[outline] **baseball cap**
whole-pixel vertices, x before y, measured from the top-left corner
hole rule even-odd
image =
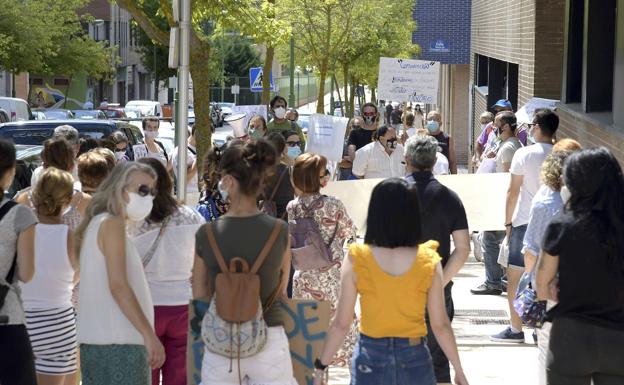
[[[499,99],[492,107],[492,108],[497,107],[512,109],[513,109],[512,105],[510,101],[506,99]]]

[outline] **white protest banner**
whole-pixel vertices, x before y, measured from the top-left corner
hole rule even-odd
[[[510,179],[510,173],[489,173],[487,174],[475,174],[441,175],[434,177],[441,183],[458,194],[464,206],[471,231],[489,231],[504,230],[505,201]],[[322,189],[322,193],[340,199],[345,206],[349,215],[358,229],[358,237],[364,235],[368,207],[372,190],[383,179],[360,179],[362,180],[330,181],[326,187]]]
[[[263,116],[266,121],[267,119],[267,107],[263,105],[236,105],[232,107],[232,114],[245,113],[246,115],[243,123],[245,128],[248,127],[249,120],[253,117],[257,115]]]
[[[147,157],[148,153],[148,152],[147,148],[145,144],[137,144],[132,147],[132,148],[134,155],[134,160],[139,160],[139,159]]]
[[[378,99],[400,102],[409,102],[425,104],[437,104],[437,97],[438,93],[440,62],[417,60],[380,57],[380,63],[378,81]]]
[[[518,125],[532,123],[535,112],[536,109],[545,108],[549,109],[554,110],[559,100],[546,99],[534,97],[528,100],[526,104],[519,109],[516,113],[516,117]]]
[[[349,119],[345,118],[319,114],[312,114],[309,119],[309,124],[306,148],[306,152],[319,154],[325,156],[328,160],[337,162],[342,159],[344,146],[344,140],[346,129]]]

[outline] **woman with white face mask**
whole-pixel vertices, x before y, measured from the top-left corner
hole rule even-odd
[[[111,174],[100,186],[98,192],[94,195],[85,217],[75,233],[76,254],[80,256],[81,281],[77,321],[81,358],[82,382],[89,385],[112,384],[115,378],[123,378],[126,384],[150,385],[150,368],[159,368],[166,359],[163,346],[154,332],[154,313],[152,300],[140,257],[126,234],[126,224],[127,220],[140,221],[151,213],[155,193],[156,173],[150,166],[134,162],[126,162],[116,166]]]
[[[141,146],[134,146],[134,152],[135,160],[146,157],[154,158],[158,160],[166,167],[168,171],[172,171],[172,165],[170,157],[167,153],[162,143],[156,140],[159,134],[159,119],[156,117],[147,117],[142,120],[143,133],[145,140],[145,145]]]

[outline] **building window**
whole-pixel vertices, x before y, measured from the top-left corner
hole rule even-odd
[[[32,81],[32,85],[35,86],[39,86],[43,85],[43,79],[41,78],[33,78]]]
[[[566,12],[566,21],[564,89],[562,93],[566,104],[581,103],[584,113],[599,112],[613,112],[613,105],[616,33],[616,0],[606,0],[599,2],[591,2],[587,0],[569,0]]]
[[[483,86],[487,86],[488,82],[488,57],[481,55],[476,55],[476,85],[479,87]]]
[[[63,78],[54,78],[54,80],[53,82],[55,86],[69,86],[69,79]]]

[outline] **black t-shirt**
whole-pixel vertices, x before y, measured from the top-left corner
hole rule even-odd
[[[356,151],[373,141],[373,135],[376,130],[369,130],[362,128],[351,131],[346,145],[353,145],[356,147]]]
[[[558,304],[548,312],[547,319],[551,320],[558,317],[564,317],[571,318],[612,329],[624,330],[624,277],[617,275],[607,261],[607,253],[604,236],[600,229],[604,226],[594,219],[576,220],[570,212],[564,212],[553,218],[545,231],[542,249],[548,254],[559,257],[558,273],[559,277],[559,285]]]
[[[441,132],[436,135],[432,135],[438,142],[439,151],[448,159],[450,160],[449,136],[445,133]]]
[[[403,112],[403,111],[399,109],[396,109],[392,111],[390,115],[390,121],[392,125],[400,124],[402,123],[401,119]]]
[[[431,172],[417,172],[406,177],[406,181],[417,184],[420,205],[422,214],[422,229],[423,241],[432,240],[438,241],[440,245],[438,251],[442,259],[442,266],[445,266],[450,256],[451,233],[457,230],[468,230],[468,224],[465,210],[462,202],[457,194],[436,180]]]
[[[277,168],[275,173],[267,183],[265,188],[263,197],[270,198],[282,174],[283,176],[273,198],[276,206],[278,218],[285,218],[286,207],[289,202],[294,199],[294,188],[292,185],[290,175],[290,170],[287,165],[280,163]]]

